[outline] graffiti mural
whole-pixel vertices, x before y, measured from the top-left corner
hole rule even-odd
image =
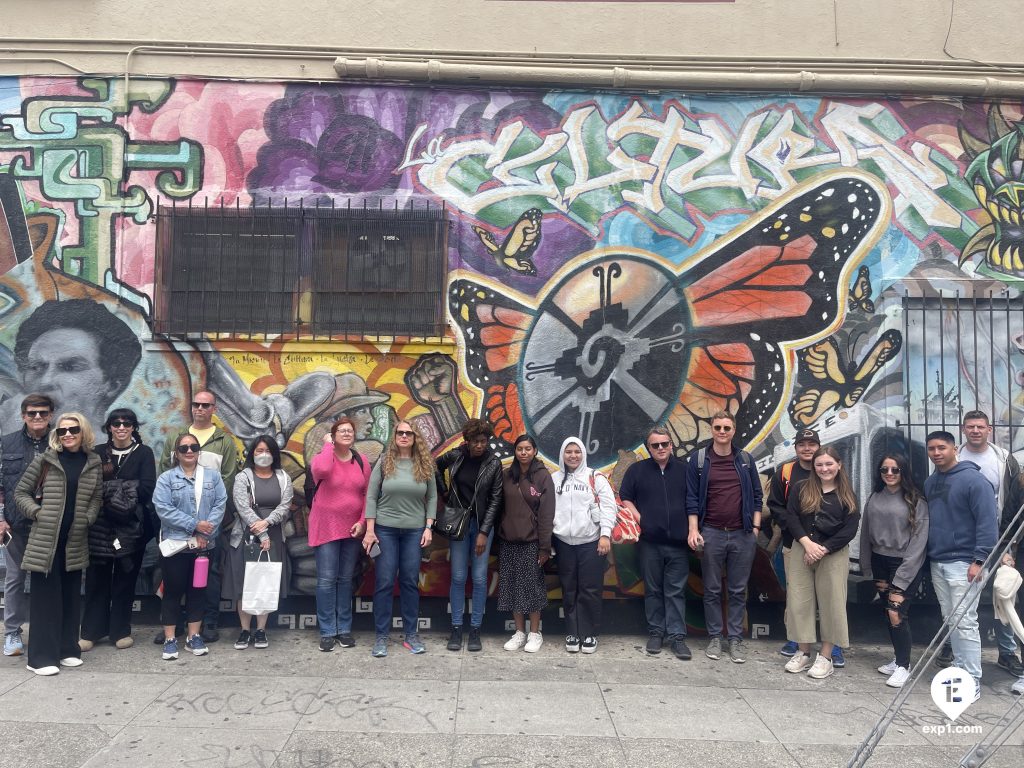
[[[862,495],[870,486],[871,450],[922,411],[954,426],[967,399],[1006,421],[1024,414],[1024,326],[1016,319],[969,349],[940,347],[906,320],[908,302],[960,291],[1016,299],[1021,267],[1022,105],[884,99],[707,97],[405,86],[298,85],[104,78],[7,78],[0,88],[0,425],[15,427],[23,393],[42,390],[99,423],[111,407],[130,406],[141,415],[144,437],[159,451],[166,436],[187,422],[191,391],[206,386],[219,396],[218,420],[243,443],[264,432],[276,437],[298,494],[287,532],[295,593],[312,593],[315,568],[301,492],[307,467],[338,415],[354,419],[359,453],[376,461],[399,419],[410,419],[437,453],[455,446],[467,417],[486,416],[495,426],[494,449],[504,456],[522,431],[536,434],[545,460],[552,461],[565,435],[578,435],[614,483],[642,453],[642,438],[652,423],[665,422],[682,456],[709,438],[709,415],[723,407],[738,415],[738,440],[766,472],[791,456],[795,430],[812,425],[850,456]],[[237,336],[177,337],[154,334],[156,208],[163,200],[217,206],[443,205],[449,220],[446,289],[437,299],[450,320],[445,338],[372,341]],[[608,597],[642,594],[634,547],[616,542],[605,582]],[[424,554],[423,593],[447,595],[447,549],[440,541]],[[756,565],[753,589],[762,600],[779,600],[782,578],[765,552]],[[989,371],[951,384],[944,371]]]

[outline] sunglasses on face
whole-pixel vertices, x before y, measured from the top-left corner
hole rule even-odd
[[[413,431],[403,430],[396,430],[395,434],[398,437],[413,437],[415,433]]]
[[[730,425],[716,425],[712,427],[714,431],[727,433],[732,431],[733,427]]]
[[[81,426],[73,426],[69,427],[59,427],[55,430],[58,437],[62,437],[69,434],[72,435],[78,435],[81,431]]]
[[[655,450],[659,450],[671,447],[671,442],[658,442],[656,443],[651,443],[650,448]]]
[[[180,454],[196,453],[196,454],[200,453],[201,449],[198,444],[191,443],[189,444],[183,444],[178,446],[176,450]]]
[[[190,406],[194,409],[206,409],[214,407],[214,403],[209,403],[193,401]]]
[[[899,467],[880,467],[880,473],[884,475],[900,475],[901,471]]]
[[[111,428],[133,428],[134,424],[131,421],[117,420],[110,423]]]
[[[31,418],[48,418],[51,412],[47,410],[26,410],[24,414]]]

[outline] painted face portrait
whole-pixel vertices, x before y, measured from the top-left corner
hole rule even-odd
[[[64,409],[82,410],[86,403],[79,400],[86,399],[94,403],[97,397],[105,404],[110,403],[117,394],[110,392],[111,386],[100,364],[99,348],[93,335],[81,329],[59,328],[43,334],[33,343],[29,350],[26,364],[21,371],[25,390],[48,394]]]

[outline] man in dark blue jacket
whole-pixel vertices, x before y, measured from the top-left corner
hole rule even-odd
[[[689,551],[686,540],[687,524],[685,503],[686,493],[685,463],[673,455],[673,445],[667,429],[662,426],[650,429],[646,442],[650,458],[633,464],[627,471],[620,488],[620,497],[624,505],[639,516],[641,530],[639,544],[641,571],[645,585],[645,609],[649,632],[646,649],[649,654],[660,653],[664,640],[668,638],[672,650],[679,659],[688,660],[693,656],[686,643],[685,590],[689,572]]]
[[[960,606],[952,620],[955,624],[951,635],[955,664],[975,678],[975,690],[972,701],[980,697],[981,665],[981,648],[977,609],[984,580],[983,565],[997,541],[997,517],[995,497],[991,486],[972,461],[959,461],[954,436],[946,431],[936,431],[927,435],[927,451],[936,471],[926,480],[924,489],[929,509],[929,531],[928,550],[933,585],[944,620],[949,621],[954,609]]]
[[[4,656],[17,656],[23,654],[22,626],[28,619],[28,602],[25,593],[26,573],[20,567],[28,539],[31,523],[16,507],[14,499],[15,489],[25,470],[37,454],[46,450],[54,402],[48,395],[33,393],[25,397],[21,404],[21,416],[25,426],[0,438],[0,473],[2,477],[2,496],[0,500],[0,537],[10,537],[5,553],[4,610]]]
[[[757,545],[762,505],[762,485],[750,453],[736,448],[732,442],[736,429],[735,417],[725,410],[712,415],[712,442],[710,447],[691,453],[687,462],[687,490],[686,505],[689,523],[688,545],[698,551],[703,547],[702,570],[704,586],[705,624],[710,639],[705,654],[714,661],[721,657],[723,629],[722,589],[723,574],[727,580],[728,604],[727,639],[730,658],[735,663],[745,663],[746,655],[742,641],[748,583]]]

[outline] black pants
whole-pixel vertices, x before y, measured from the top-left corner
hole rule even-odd
[[[223,541],[218,541],[216,548],[207,548],[206,552],[210,560],[207,589],[205,598],[206,602],[202,618],[206,629],[215,629],[219,626],[221,593],[222,589],[223,567],[222,554],[223,556],[227,547],[222,546]]]
[[[106,637],[114,641],[131,636],[131,616],[136,584],[144,552],[140,551],[117,558],[91,558],[86,574],[84,609],[81,630],[82,638],[96,643]]]
[[[904,559],[872,553],[871,564],[873,575],[876,582],[876,590],[880,596],[891,641],[893,646],[896,664],[909,670],[912,642],[912,636],[909,621],[910,595],[915,594],[924,570],[918,573],[906,590],[901,591],[891,588],[891,581]],[[893,623],[893,617],[889,616],[890,603],[890,595],[898,592],[904,599],[894,609],[897,615],[897,623]],[[885,582],[890,586],[885,589],[878,589],[877,582]]]
[[[563,594],[566,634],[582,638],[599,636],[601,627],[603,578],[606,567],[606,557],[597,554],[597,541],[576,545],[567,544],[556,537],[553,540],[556,552],[556,563]]]
[[[27,659],[28,667],[39,668],[59,665],[59,659],[82,656],[78,645],[81,611],[81,589],[82,571],[66,571],[65,543],[57,547],[49,574],[33,572],[31,576],[31,589],[29,597],[29,620],[31,628]]]
[[[208,587],[198,588],[192,586],[194,566],[197,554],[192,552],[181,552],[168,558],[161,556],[160,562],[164,588],[161,606],[161,623],[165,626],[176,625],[180,618],[180,605],[183,596],[185,600],[185,609],[186,621],[190,623],[199,622],[203,619],[206,603],[206,595]]]

